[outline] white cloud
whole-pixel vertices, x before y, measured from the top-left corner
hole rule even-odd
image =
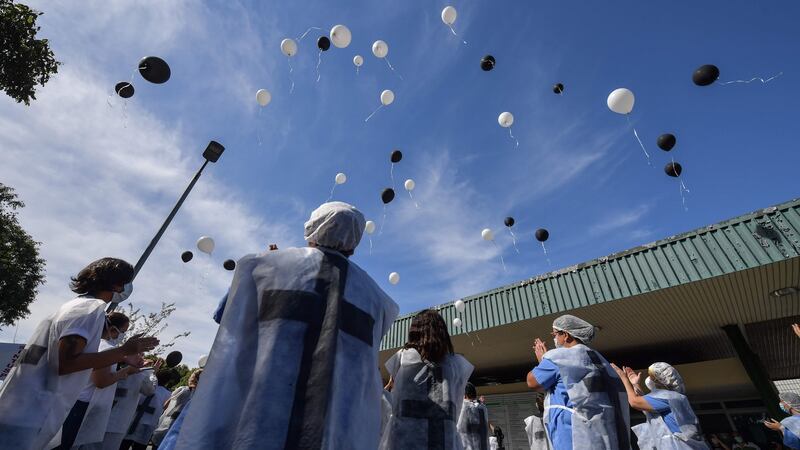
[[[629,227],[639,222],[650,210],[650,205],[646,204],[641,204],[633,209],[622,211],[615,211],[597,222],[589,228],[588,232],[590,236],[596,236],[605,235],[612,231]],[[641,230],[637,230],[636,237],[642,237]]]

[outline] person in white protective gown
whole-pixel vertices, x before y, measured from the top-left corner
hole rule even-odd
[[[172,425],[177,419],[184,408],[189,402],[196,388],[201,375],[204,369],[198,369],[192,372],[187,382],[187,386],[182,386],[175,389],[168,400],[166,405],[151,439],[154,447],[158,447]]]
[[[131,422],[126,435],[120,447],[120,450],[145,450],[149,443],[165,405],[170,397],[171,393],[165,386],[171,382],[177,382],[179,378],[176,372],[172,369],[160,369],[155,375],[158,381],[158,385],[152,395],[140,395],[136,411]]]
[[[155,370],[144,370],[118,382],[115,389],[111,408],[104,434],[102,450],[119,450],[136,412],[140,395],[145,396],[153,395],[158,385],[154,372],[158,370],[164,360],[153,361],[153,358],[133,363],[138,366],[143,362],[145,367],[151,367]]]
[[[40,323],[0,389],[0,441],[5,447],[17,450],[43,449],[59,431],[73,408],[82,390],[86,387],[93,369],[103,368],[125,360],[125,356],[152,350],[158,343],[158,339],[137,337],[131,339],[122,346],[97,353],[106,320],[105,308],[109,302],[117,303],[123,301],[132,290],[133,267],[125,261],[114,258],[103,258],[89,264],[72,279],[71,290],[80,296],[60,306],[57,312]],[[82,416],[83,412],[78,410],[75,415]]]
[[[464,400],[457,424],[457,430],[464,450],[489,450],[489,428],[488,411],[485,405],[478,401],[476,387],[470,383],[466,383]]]
[[[594,337],[596,331],[590,323],[571,315],[563,315],[553,320],[552,334],[556,348],[548,351],[544,342],[537,338],[534,345],[534,351],[539,363],[527,376],[527,383],[530,388],[546,393],[544,419],[552,447],[556,450],[586,449],[611,450],[630,450],[630,415],[625,388],[620,378],[607,361],[598,352],[586,346]]]
[[[380,445],[381,450],[457,450],[462,447],[456,426],[463,402],[463,392],[474,367],[463,356],[454,354],[446,324],[437,311],[428,309],[419,313],[413,318],[409,328],[407,344],[386,362],[385,366],[394,382],[392,393],[392,415]]]
[[[355,252],[367,222],[356,208],[343,202],[329,202],[317,208],[306,223],[304,236],[310,247],[282,249],[244,257],[238,261],[218,331],[203,374],[177,439],[176,449],[280,448],[285,449],[375,449],[379,441],[381,381],[377,368],[380,342],[398,314],[398,306],[365,271],[347,258]]]
[[[390,420],[392,413],[392,397],[391,390],[393,387],[393,380],[390,378],[388,383],[384,387],[381,397],[381,418],[380,437],[382,438],[385,433],[386,427]]]
[[[709,448],[699,432],[699,422],[685,394],[685,386],[682,378],[675,368],[664,362],[658,362],[649,366],[645,386],[651,391],[645,395],[639,384],[642,375],[627,367],[620,368],[612,363],[612,368],[617,372],[625,386],[629,403],[631,407],[644,413],[647,421],[632,428],[637,437],[639,448],[643,450],[705,450]]]
[[[543,418],[544,406],[543,396],[541,394],[537,396],[536,402],[537,408],[534,414],[524,419],[525,429],[529,444],[530,450],[551,450],[546,428]]]
[[[55,447],[60,449],[77,448],[84,450],[101,449],[106,426],[113,401],[116,383],[139,371],[140,366],[130,365],[123,369],[117,371],[117,364],[107,367],[93,370],[88,384],[80,394],[75,404],[86,410],[81,422],[78,417],[68,417],[63,426],[61,432],[54,437],[48,447]],[[103,351],[117,347],[122,339],[130,324],[129,318],[120,312],[110,312],[108,316],[108,322],[103,332],[98,351]],[[131,355],[125,358],[127,362],[132,364],[141,361],[141,355]]]
[[[800,449],[800,395],[793,392],[782,392],[778,394],[780,398],[779,406],[781,410],[789,416],[779,422],[773,419],[764,422],[765,426],[770,429],[781,433],[783,437],[783,444],[792,449]]]

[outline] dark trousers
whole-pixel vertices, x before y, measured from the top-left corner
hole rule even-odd
[[[76,402],[70,411],[62,426],[62,432],[61,445],[52,450],[69,450],[73,445],[76,438],[86,412],[89,402],[77,401]]]
[[[120,450],[144,450],[148,449],[146,444],[141,444],[131,440],[123,440],[121,446],[120,445]]]

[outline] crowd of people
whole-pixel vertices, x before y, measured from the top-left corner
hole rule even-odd
[[[365,218],[354,206],[332,201],[317,208],[304,226],[308,247],[269,251],[240,259],[230,288],[214,318],[220,325],[205,367],[192,373],[187,385],[170,392],[176,372],[148,354],[159,344],[157,338],[137,335],[124,340],[131,321],[123,313],[106,311],[109,304],[122,302],[132,293],[133,267],[122,259],[104,258],[89,264],[72,279],[71,288],[77,295],[40,324],[0,389],[0,447],[12,449],[205,449],[283,449],[484,450],[504,448],[503,431],[492,423],[488,407],[470,380],[474,366],[455,351],[443,317],[433,308],[414,315],[405,345],[384,364],[390,380],[384,384],[379,370],[379,344],[397,316],[399,307],[366,272],[350,260],[364,232]],[[677,369],[665,362],[653,362],[645,374],[610,363],[591,346],[596,327],[577,317],[563,314],[552,322],[552,350],[539,338],[534,343],[535,364],[527,374],[527,386],[540,394],[524,422],[530,450],[605,449],[699,449],[724,448],[704,439]],[[800,450],[800,395],[782,393],[780,407],[789,417],[765,422],[765,426],[782,434],[785,446]],[[630,410],[642,411],[647,421],[631,428]]]

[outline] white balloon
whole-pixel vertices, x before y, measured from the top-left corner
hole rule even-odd
[[[413,179],[407,179],[404,184],[404,186],[407,191],[410,191],[414,190],[415,186],[415,183]]]
[[[388,52],[388,44],[382,40],[378,40],[373,43],[372,51],[375,56],[379,58],[383,58],[387,56]]]
[[[395,285],[399,283],[400,279],[400,275],[396,272],[392,272],[389,276],[389,282],[393,285]]]
[[[260,89],[257,91],[256,98],[258,103],[261,107],[268,105],[271,101],[271,94],[268,90],[264,89]]]
[[[364,61],[363,57],[361,55],[357,55],[353,57],[353,62],[356,67],[359,67],[363,65]]]
[[[462,325],[462,319],[458,317],[457,317],[453,319],[453,322],[452,322],[455,327],[460,328]]]
[[[618,88],[610,93],[607,99],[607,104],[610,110],[616,113],[624,115],[629,114],[632,110],[634,105],[635,99],[633,92],[625,88]]]
[[[462,313],[465,311],[465,306],[466,308],[465,302],[462,300],[457,300],[454,302],[454,306],[457,312]]]
[[[447,6],[442,10],[441,14],[441,18],[443,22],[447,25],[451,25],[455,22],[457,17],[457,13],[456,9],[452,6]]]
[[[335,177],[335,183],[339,185],[344,184],[347,180],[346,174],[342,173],[338,173]]]
[[[209,355],[202,355],[198,361],[198,367],[200,368],[204,368],[207,362],[208,356]]]
[[[395,96],[393,92],[393,91],[387,89],[382,92],[380,96],[380,100],[383,105],[387,106],[394,102]]]
[[[494,238],[492,230],[488,228],[487,228],[483,230],[482,229],[481,235],[484,240],[488,241],[492,241]]]
[[[211,237],[203,236],[198,239],[197,244],[197,248],[201,251],[208,254],[212,253],[215,247],[214,241]]]
[[[345,48],[350,45],[352,37],[351,32],[346,26],[341,24],[333,27],[330,32],[330,37],[332,44],[338,48]]]
[[[281,41],[281,52],[285,55],[289,57],[294,56],[297,52],[297,48],[298,50],[297,44],[294,40],[290,38],[286,38]]]
[[[367,221],[365,225],[365,230],[367,234],[372,234],[375,232],[376,226],[375,222],[371,221]]]
[[[498,117],[498,122],[501,127],[507,128],[513,125],[514,119],[513,114],[509,112],[502,112]]]

